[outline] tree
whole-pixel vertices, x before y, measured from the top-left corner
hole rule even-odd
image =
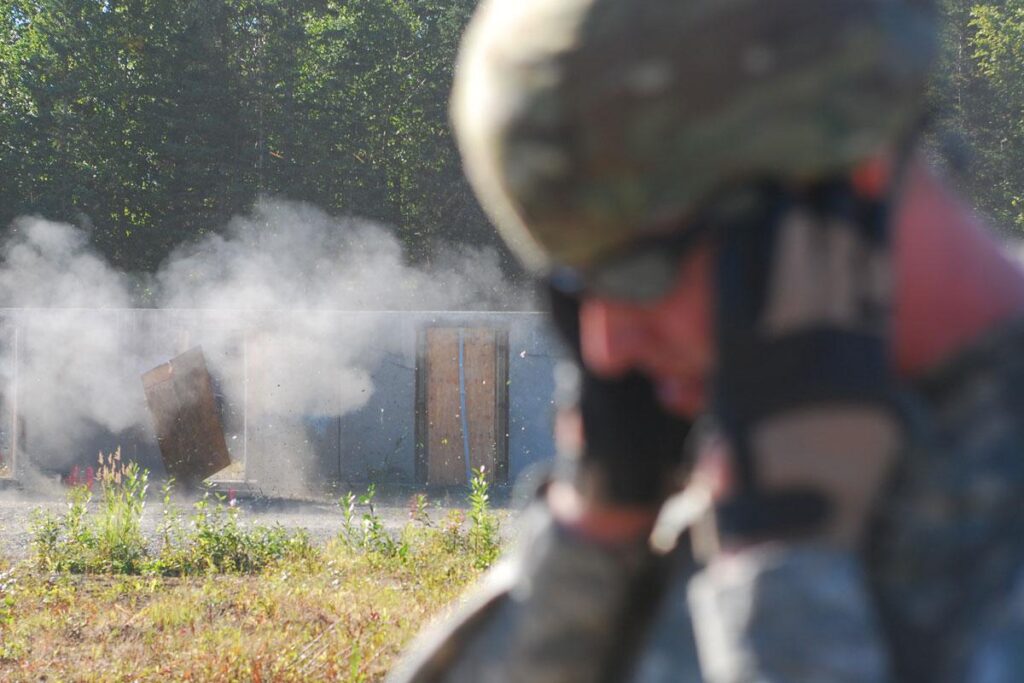
[[[978,3],[961,0],[944,0],[941,4],[943,23],[940,63],[932,89],[933,115],[931,141],[933,150],[952,152],[955,182],[978,210],[987,215],[997,228],[1008,234],[1024,231],[1024,106],[1024,62],[1024,2],[1017,0]]]
[[[447,101],[459,36],[474,7],[473,0],[1,0],[0,17],[0,225],[25,212],[92,226],[95,244],[120,268],[152,271],[175,245],[221,227],[233,214],[246,211],[259,194],[311,201],[335,213],[365,216],[393,226],[415,258],[428,258],[436,240],[498,243],[463,178],[448,126]]]
[[[984,151],[986,192],[978,199],[1002,224],[1024,232],[1024,0],[1006,0],[1001,4],[976,5],[972,8],[970,25],[974,32],[971,42],[977,72],[985,88],[992,94],[990,99],[971,122]]]

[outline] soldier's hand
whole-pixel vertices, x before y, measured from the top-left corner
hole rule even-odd
[[[571,352],[579,371],[579,413],[582,435],[581,449],[577,456],[574,487],[586,501],[603,503],[613,507],[656,510],[668,495],[679,487],[684,442],[690,430],[691,422],[671,415],[660,406],[651,382],[641,374],[634,372],[612,379],[601,378],[588,371],[581,360],[579,334],[579,299],[550,286],[549,290],[552,321]]]
[[[839,182],[797,194],[776,188],[763,189],[764,210],[730,229],[719,244],[718,291],[718,362],[713,409],[722,436],[699,461],[694,478],[712,493],[719,548],[708,548],[708,565],[690,582],[688,599],[693,615],[703,679],[713,683],[743,683],[754,680],[806,680],[860,683],[889,680],[889,665],[858,551],[875,502],[896,462],[903,430],[889,361],[889,274],[884,203],[860,196],[846,183]]]
[[[729,229],[721,241],[718,274],[718,366],[713,410],[724,436],[731,473],[728,488],[720,492],[716,514],[723,543],[743,545],[764,540],[815,539],[845,547],[858,546],[874,502],[891,472],[902,441],[903,426],[896,403],[897,392],[889,363],[890,274],[886,208],[882,200],[860,196],[849,183],[838,181],[798,193],[763,188],[764,213],[755,221]]]

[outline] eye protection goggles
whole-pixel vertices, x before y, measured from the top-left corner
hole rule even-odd
[[[697,246],[704,244],[727,229],[757,225],[777,219],[784,193],[775,186],[768,184],[750,184],[719,193],[681,227],[642,237],[632,243],[624,250],[583,269],[557,267],[550,275],[550,284],[564,293],[576,296],[588,295],[639,303],[654,301],[668,295],[679,278],[681,265]]]

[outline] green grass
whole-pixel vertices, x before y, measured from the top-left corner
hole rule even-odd
[[[343,498],[337,539],[318,547],[303,534],[272,527],[251,527],[241,524],[238,509],[215,496],[206,496],[187,516],[171,503],[167,486],[162,493],[163,521],[156,539],[143,539],[137,521],[146,502],[146,474],[140,470],[127,477],[123,468],[121,480],[101,487],[94,502],[86,489],[73,489],[62,515],[38,514],[33,522],[33,558],[13,566],[0,563],[0,681],[54,680],[99,681],[380,681],[401,649],[431,616],[442,610],[491,563],[499,550],[498,519],[490,508],[485,473],[475,472],[468,514],[451,510],[443,520],[431,521],[425,495],[412,500],[409,523],[397,534],[383,526],[374,504],[375,489]]]
[[[39,569],[60,573],[193,575],[213,573],[257,573],[278,560],[311,558],[316,552],[305,532],[290,532],[279,526],[243,526],[239,521],[239,510],[221,495],[205,494],[188,518],[171,500],[172,481],[162,488],[162,519],[158,535],[158,550],[152,550],[142,531],[141,521],[148,489],[148,472],[131,463],[122,466],[118,454],[109,457],[110,468],[100,470],[98,506],[93,514],[89,513],[93,495],[89,487],[81,485],[68,489],[66,510],[61,514],[37,510],[31,522],[33,559]]]
[[[325,548],[315,562],[286,561],[255,575],[229,574],[183,577],[108,575],[48,575],[23,567],[0,577],[0,680],[35,681],[45,672],[51,680],[132,681],[194,680],[199,681],[362,681],[379,680],[392,664],[397,653],[426,620],[450,602],[479,573],[470,557],[456,555],[428,540],[401,563],[384,562],[379,556],[353,553],[338,544]]]

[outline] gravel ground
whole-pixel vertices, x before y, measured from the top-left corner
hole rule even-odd
[[[307,499],[303,500],[261,497],[243,492],[238,494],[238,505],[241,511],[240,520],[245,524],[281,525],[289,529],[305,529],[316,543],[323,543],[334,537],[341,528],[342,519],[341,508],[334,502],[335,498]],[[10,487],[0,489],[0,557],[18,561],[28,556],[30,539],[29,524],[33,511],[39,509],[60,512],[66,506],[59,495],[43,496]],[[392,491],[378,494],[375,509],[388,528],[394,530],[400,529],[409,519],[410,503],[416,493],[409,491]],[[432,519],[440,520],[450,508],[465,508],[464,493],[448,492],[429,496],[428,511]],[[153,539],[161,518],[161,501],[152,486],[143,517],[143,529],[147,536]],[[498,490],[493,497],[502,522],[502,536],[510,536],[514,527],[514,510],[508,501],[510,495]],[[188,516],[196,497],[180,497],[175,500],[182,513]],[[363,507],[356,514],[362,514]]]

